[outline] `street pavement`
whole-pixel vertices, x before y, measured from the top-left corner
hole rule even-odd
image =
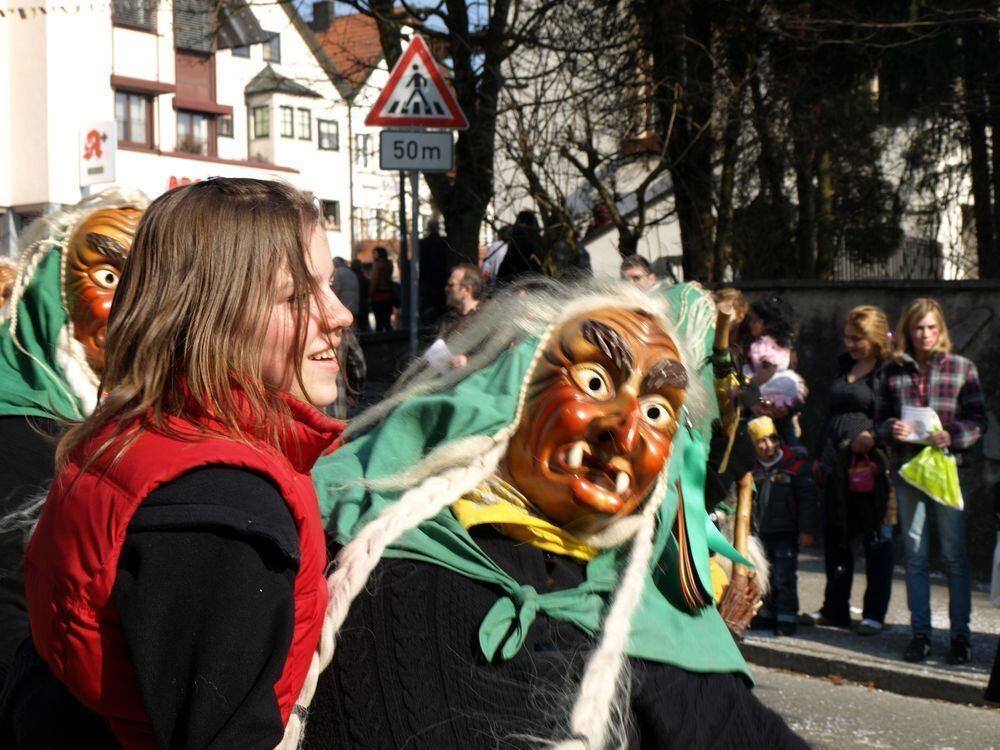
[[[748,631],[741,648],[752,666],[774,667],[815,676],[833,676],[903,695],[986,706],[983,695],[990,673],[1000,631],[1000,608],[990,605],[987,585],[974,583],[972,614],[972,659],[968,665],[950,666],[945,660],[949,644],[948,627],[948,593],[943,574],[932,574],[932,624],[934,628],[931,656],[923,663],[911,664],[902,660],[902,654],[911,637],[903,571],[898,565],[895,572],[886,629],[877,636],[861,636],[850,630],[827,627],[801,627],[793,637],[775,636],[772,631]],[[822,604],[825,578],[821,551],[806,550],[799,557],[799,594],[801,611],[817,611]],[[864,588],[863,555],[858,554],[851,601],[855,618],[859,619]]]
[[[819,679],[757,666],[754,671],[757,684],[754,693],[764,704],[781,715],[793,731],[816,750],[850,750],[854,748],[893,750],[1000,750],[1000,708],[981,708],[904,696],[832,679]]]

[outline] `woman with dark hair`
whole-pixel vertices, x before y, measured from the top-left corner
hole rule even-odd
[[[874,420],[878,380],[883,364],[891,355],[888,320],[878,307],[864,305],[852,309],[845,318],[843,338],[847,353],[839,358],[838,373],[829,389],[829,412],[818,454],[818,468],[824,480],[818,484],[825,487],[824,520],[826,584],[824,603],[816,618],[819,624],[850,628],[850,598],[854,566],[851,540],[860,534],[865,554],[867,582],[862,619],[856,631],[863,636],[881,633],[890,598],[894,557],[892,531],[895,507],[890,508],[891,492],[887,476],[888,459],[875,440]],[[863,471],[870,475],[870,487],[857,480],[852,487],[849,475],[853,470],[858,478]]]
[[[312,202],[297,190],[276,182],[220,177],[167,192],[151,204],[138,225],[130,258],[119,282],[108,325],[101,400],[92,415],[69,430],[57,448],[57,474],[28,547],[24,572],[32,636],[19,649],[0,712],[0,745],[7,747],[296,747],[323,660],[318,651],[327,601],[325,540],[309,472],[318,455],[329,449],[344,427],[318,411],[337,397],[335,348],[352,317],[331,291],[332,257]]]
[[[388,257],[388,250],[382,246],[374,247],[373,255],[374,255],[369,291],[369,297],[376,322],[376,332],[388,331],[392,329],[391,323],[395,297],[392,276],[392,267]]]
[[[879,438],[892,447],[894,478],[904,549],[908,603],[911,615],[912,639],[902,657],[909,662],[923,661],[931,651],[930,584],[928,574],[929,542],[929,515],[934,516],[949,589],[950,645],[946,660],[952,664],[966,664],[970,657],[971,576],[966,551],[964,510],[937,503],[899,476],[898,468],[925,447],[910,441],[914,426],[902,419],[904,406],[929,407],[938,415],[942,428],[928,435],[929,444],[953,454],[958,464],[959,479],[965,495],[971,478],[967,452],[983,436],[987,423],[984,401],[975,363],[954,353],[941,306],[931,298],[915,299],[904,312],[896,329],[893,357],[882,375],[875,422]]]

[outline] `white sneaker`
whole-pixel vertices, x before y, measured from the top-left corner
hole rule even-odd
[[[859,635],[875,635],[880,633],[883,629],[883,624],[872,619],[866,618],[861,620],[856,630]]]

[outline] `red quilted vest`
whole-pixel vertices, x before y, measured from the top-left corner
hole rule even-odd
[[[128,525],[141,502],[157,487],[201,466],[218,465],[249,469],[270,478],[285,499],[299,533],[301,560],[294,587],[294,630],[289,654],[275,691],[282,719],[286,723],[303,684],[318,641],[328,598],[324,575],[328,556],[316,496],[309,473],[316,459],[327,450],[343,430],[343,424],[300,402],[286,398],[295,420],[282,438],[283,452],[260,443],[253,446],[220,437],[198,437],[196,441],[186,441],[144,431],[120,461],[110,466],[110,456],[97,461],[81,474],[79,457],[90,455],[106,436],[99,434],[81,450],[55,480],[26,554],[25,582],[32,637],[37,650],[55,674],[85,706],[105,717],[124,748],[156,747],[112,599],[118,562]],[[179,421],[174,425],[179,431],[190,427]]]

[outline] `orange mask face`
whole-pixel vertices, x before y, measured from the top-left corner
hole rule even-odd
[[[549,520],[570,531],[596,531],[610,520],[634,513],[647,498],[668,458],[689,379],[674,342],[652,319],[637,311],[609,309],[588,313],[568,321],[554,333],[531,378],[524,414],[508,450],[507,468],[515,485]]]
[[[66,296],[75,338],[83,344],[89,364],[99,375],[104,365],[104,348],[109,312],[125,261],[130,251],[136,227],[142,212],[135,208],[102,209],[89,216],[74,232],[67,247],[66,270]]]

